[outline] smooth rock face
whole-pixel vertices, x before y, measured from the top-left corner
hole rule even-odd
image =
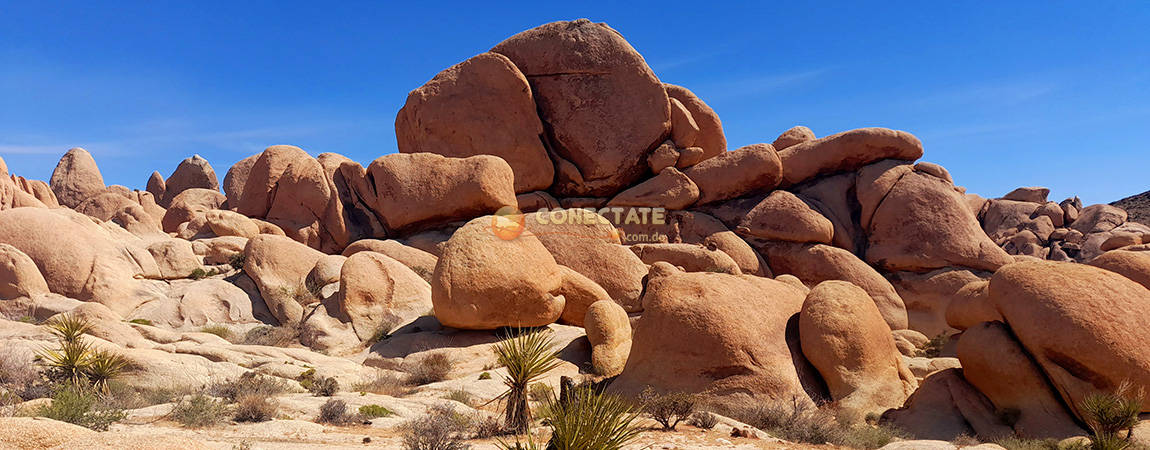
[[[1102,204],[1098,204],[1085,207],[1081,211],[1078,218],[1071,224],[1071,228],[1084,234],[1099,233],[1113,230],[1127,221],[1127,215],[1126,211],[1113,206]]]
[[[530,82],[539,114],[544,124],[551,147],[568,166],[559,161],[558,179],[554,191],[563,196],[610,196],[636,180],[646,169],[645,156],[669,135],[670,127],[670,108],[666,91],[642,58],[617,32],[604,24],[580,19],[546,24],[514,35],[496,46],[491,51],[508,57]]]
[[[432,298],[436,317],[445,326],[464,329],[494,329],[505,326],[518,327],[542,326],[555,322],[564,310],[565,298],[557,294],[562,280],[560,267],[536,236],[528,230],[513,239],[503,239],[492,231],[493,224],[507,225],[508,219],[498,216],[483,216],[472,220],[456,231],[444,246],[432,279]]]
[[[609,377],[617,375],[623,371],[632,347],[632,328],[626,312],[617,304],[611,301],[601,301],[593,304],[588,307],[583,321],[588,339],[592,346],[592,366],[597,375]]]
[[[922,143],[914,136],[906,132],[881,128],[864,128],[844,132],[822,138],[793,145],[778,152],[783,168],[782,184],[785,186],[797,184],[821,174],[855,170],[871,163],[886,159],[892,159],[912,161],[922,157],[923,153]]]
[[[236,236],[250,239],[261,233],[258,224],[245,216],[231,211],[221,210],[212,210],[205,213],[206,224],[216,236]]]
[[[1076,423],[1062,404],[1040,369],[1013,336],[1005,324],[996,321],[983,323],[967,329],[959,340],[956,351],[961,362],[964,376],[968,382],[989,398],[998,410],[1010,410],[1018,412],[1012,427],[1019,436],[1027,438],[1052,438],[1061,439],[1086,433]]]
[[[624,233],[625,243],[681,243],[702,245],[710,249],[716,249],[725,253],[734,260],[744,274],[771,277],[770,270],[763,258],[745,241],[718,219],[702,212],[692,211],[676,211],[667,213],[663,224],[622,224],[619,228]],[[661,238],[652,240],[657,235]]]
[[[69,150],[61,159],[52,174],[50,185],[60,204],[70,208],[74,208],[89,197],[104,191],[105,185],[101,174],[92,155],[82,148],[77,147]]]
[[[680,210],[689,207],[699,198],[699,189],[691,179],[681,172],[673,167],[666,167],[656,176],[620,193],[608,202],[608,206],[634,206],[659,207],[671,210]]]
[[[1141,323],[1150,305],[1150,290],[1127,278],[1109,271],[1081,264],[1036,261],[1011,264],[996,272],[990,282],[989,297],[1023,346],[1035,360],[1062,397],[1080,419],[1083,415],[1076,410],[1086,396],[1099,390],[1112,392],[1125,380],[1147,393],[1143,398],[1144,412],[1150,412],[1150,356],[1145,347],[1150,340],[1150,329]]]
[[[908,327],[932,337],[954,333],[948,325],[947,314],[952,301],[963,299],[964,294],[960,291],[972,283],[982,282],[990,277],[991,273],[957,268],[944,268],[924,273],[910,272],[896,272],[888,274],[887,277],[905,303],[908,316]]]
[[[700,130],[690,113],[680,101],[672,97],[669,99],[670,103],[671,121],[671,139],[678,148],[686,148],[694,146]]]
[[[146,191],[152,194],[155,199],[162,199],[166,190],[166,186],[164,178],[158,171],[154,171],[149,178],[146,185]]]
[[[18,249],[8,244],[0,243],[0,299],[11,299],[39,294],[50,293],[49,288],[34,261]]]
[[[262,153],[255,154],[241,160],[229,168],[223,180],[222,188],[224,192],[229,200],[229,204],[233,207],[238,206],[238,203],[243,196],[243,190],[252,169]]]
[[[668,84],[664,84],[668,96],[680,102],[690,114],[699,129],[694,145],[688,147],[702,149],[699,161],[717,156],[727,151],[727,145],[720,118],[715,112],[692,92],[684,87]],[[688,167],[696,162],[677,167],[681,168]]]
[[[1020,187],[1003,196],[1003,199],[1043,204],[1047,202],[1047,197],[1050,189],[1042,187]]]
[[[214,170],[207,160],[197,154],[182,161],[164,183],[165,189],[162,197],[157,197],[158,203],[165,208],[169,206],[175,197],[187,189],[197,188],[218,191],[220,187]]]
[[[427,224],[447,222],[494,212],[501,207],[517,205],[513,183],[514,175],[509,165],[497,156],[481,155],[464,158],[450,158],[428,153],[385,155],[372,162],[366,170],[374,179],[378,202],[375,208],[382,216],[389,230],[397,230]]]
[[[303,306],[318,300],[313,293],[309,292],[304,282],[305,278],[324,254],[284,236],[262,234],[249,240],[244,252],[245,256],[244,272],[254,281],[273,316],[283,324],[295,324],[300,322],[303,317]]]
[[[773,192],[748,212],[740,224],[738,230],[740,234],[757,238],[794,242],[832,243],[834,228],[830,220],[792,193],[782,190]]]
[[[781,133],[772,144],[777,151],[781,151],[792,146],[806,142],[815,140],[816,137],[812,130],[804,126],[795,126]]]
[[[609,390],[630,396],[637,395],[648,386],[660,392],[699,393],[710,399],[735,404],[748,401],[761,402],[766,400],[810,402],[811,395],[822,395],[817,376],[801,354],[797,337],[789,334],[788,329],[798,331],[792,320],[801,307],[805,293],[785,283],[764,278],[713,273],[684,273],[661,261],[653,266],[643,301],[644,311],[636,327],[631,352],[622,374],[609,386]]]
[[[782,168],[778,154],[770,144],[754,144],[707,159],[683,172],[698,186],[700,193],[698,204],[705,204],[734,198],[758,191],[768,191],[779,184]]]
[[[741,270],[736,262],[724,252],[701,245],[680,243],[660,243],[656,244],[636,244],[629,247],[645,264],[653,264],[659,261],[663,261],[683,269],[688,272],[711,272],[741,275]]]
[[[406,103],[397,116],[395,125],[398,148],[403,153],[427,152],[458,158],[487,154],[500,157],[510,165],[515,174],[515,191],[519,193],[548,189],[554,179],[554,166],[541,140],[543,127],[536,112],[536,104],[526,78],[507,57],[496,53],[482,53],[439,73],[431,80],[409,94]]]
[[[1150,246],[1140,245],[1106,252],[1088,262],[1088,264],[1120,274],[1150,289]]]
[[[807,284],[816,285],[828,280],[840,280],[847,281],[862,288],[874,302],[888,326],[894,330],[906,329],[908,325],[907,307],[893,286],[873,268],[848,251],[839,248],[821,244],[771,243],[761,247],[769,259],[772,271],[777,274],[792,274]]]
[[[1013,430],[999,422],[994,413],[994,405],[963,378],[961,369],[953,368],[939,371],[927,376],[914,394],[909,397],[903,407],[886,411],[880,418],[880,424],[887,424],[900,429],[915,439],[934,439],[951,441],[961,436],[979,436],[989,440],[1008,436]]]
[[[354,254],[343,264],[340,273],[339,312],[341,316],[348,319],[360,340],[364,342],[381,332],[390,333],[396,326],[410,321],[432,310],[431,287],[424,279],[396,260],[379,253],[366,251]]]
[[[914,377],[904,365],[888,327],[872,299],[861,288],[845,281],[832,280],[823,282],[814,287],[807,296],[799,316],[799,333],[804,355],[819,371],[839,409],[838,418],[850,422],[861,423],[868,414],[879,414],[890,408],[899,407],[917,386]]]
[[[434,271],[438,258],[434,255],[414,247],[408,246],[396,240],[363,239],[353,242],[341,254],[349,257],[359,252],[366,251],[377,252],[387,256],[405,265],[426,280],[430,281],[431,276]]]
[[[217,191],[197,188],[193,188],[184,191],[173,199],[162,220],[163,231],[171,233],[176,232],[182,224],[198,219],[205,220],[208,212],[219,208],[226,201],[226,197]]]
[[[155,260],[160,272],[160,276],[164,279],[175,279],[186,278],[192,275],[193,271],[202,267],[202,259],[197,256],[193,250],[191,242],[181,239],[164,239],[150,243],[146,248]]]
[[[562,274],[562,283],[557,293],[565,298],[564,310],[559,319],[562,323],[578,326],[584,326],[583,322],[586,316],[588,308],[593,304],[604,300],[614,303],[608,293],[595,282],[579,273],[565,266],[560,266]]]

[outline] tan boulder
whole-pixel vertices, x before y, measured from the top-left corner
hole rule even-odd
[[[998,411],[1008,412],[1013,418],[1011,426],[1020,437],[1032,439],[1054,438],[1059,439],[1087,434],[1079,427],[1057,397],[1042,371],[1012,335],[1010,329],[1000,321],[982,323],[967,329],[958,341],[957,352],[965,379],[990,399]]]
[[[982,221],[984,230],[988,236],[997,241],[1003,238],[1010,236],[1023,229],[1032,220],[1040,206],[1030,202],[1001,199],[992,199],[987,202],[985,213]]]
[[[671,211],[666,214],[662,223],[630,224],[624,223],[619,226],[625,242],[630,243],[682,243],[703,245],[709,249],[716,249],[725,253],[733,259],[744,274],[771,277],[770,270],[762,257],[745,241],[718,219],[702,212],[692,211]]]
[[[674,143],[669,140],[664,142],[660,145],[648,156],[647,161],[652,173],[658,174],[668,167],[675,167],[681,155],[679,150],[675,147]]]
[[[558,264],[568,267],[590,279],[607,291],[611,298],[631,313],[641,310],[639,299],[643,289],[643,278],[648,274],[647,266],[633,253],[621,244],[619,235],[609,219],[594,212],[581,209],[561,209],[545,212],[541,211],[524,215],[525,227],[549,252]]]
[[[189,222],[198,217],[205,218],[208,211],[219,209],[227,197],[217,191],[205,189],[193,188],[184,191],[175,197],[163,218],[162,225],[165,232],[176,232],[180,225]]]
[[[260,218],[276,225],[289,237],[308,246],[327,252],[336,252],[347,244],[346,224],[342,222],[338,211],[329,215],[332,204],[339,203],[333,190],[331,178],[317,159],[299,151],[286,155],[292,158],[285,169],[276,180],[274,187],[268,194],[269,205],[266,214]],[[248,190],[245,186],[245,196]]]
[[[506,226],[510,220],[503,216],[481,216],[460,227],[445,244],[432,278],[432,300],[437,319],[445,326],[464,329],[494,329],[505,326],[520,327],[542,326],[555,322],[564,311],[565,298],[556,294],[562,282],[561,269],[549,252],[531,230],[526,230],[512,239],[504,239],[493,233],[493,226]]]
[[[561,323],[578,326],[585,326],[584,322],[588,309],[591,305],[604,300],[614,303],[606,290],[587,277],[565,266],[560,266],[562,282],[556,294],[564,297],[565,302],[563,311],[559,319]]]
[[[316,261],[315,265],[309,272],[305,278],[305,285],[309,289],[320,289],[320,296],[324,297],[323,293],[321,288],[325,287],[333,283],[338,283],[340,280],[342,268],[348,257],[340,255],[324,255]]]
[[[1119,274],[1142,285],[1150,290],[1150,246],[1140,245],[1109,251],[1089,261],[1088,264],[1097,267]]]
[[[1053,202],[1046,202],[1033,213],[1038,216],[1046,216],[1051,220],[1051,224],[1056,228],[1062,228],[1065,224],[1065,214],[1060,205]]]
[[[671,125],[671,140],[675,143],[676,147],[682,148],[686,148],[694,146],[700,132],[699,127],[691,115],[690,111],[680,101],[672,97],[669,99],[670,103]]]
[[[1124,381],[1132,382],[1134,388],[1145,390],[1143,412],[1150,412],[1150,355],[1144,344],[1150,341],[1150,330],[1141,323],[1144,312],[1150,308],[1150,290],[1126,277],[1100,268],[1080,264],[1035,261],[1010,264],[997,271],[990,281],[989,297],[1023,346],[1036,361],[1065,402],[1081,418],[1077,408],[1086,396],[1099,390],[1112,392]]]
[[[1044,187],[1020,187],[1003,196],[1001,199],[1026,202],[1041,204],[1045,204],[1050,190]]]
[[[833,280],[820,283],[812,289],[805,299],[799,317],[799,332],[803,353],[822,376],[838,409],[838,419],[850,423],[861,423],[869,414],[879,414],[890,408],[899,407],[917,386],[914,377],[903,364],[890,330],[872,299],[861,288],[845,281]]]
[[[916,171],[926,173],[949,182],[949,183],[954,184],[953,178],[947,169],[938,164],[922,161],[914,163],[913,169]],[[956,186],[956,190],[965,195],[965,188],[961,188]]]
[[[137,203],[120,194],[109,192],[105,192],[92,195],[73,208],[78,212],[84,214],[101,222],[110,220],[118,211],[131,206],[139,206]]]
[[[726,152],[688,168],[683,172],[698,186],[700,193],[699,204],[705,204],[738,197],[758,191],[769,191],[779,184],[782,168],[779,156],[770,144],[754,144],[730,152]]]
[[[155,199],[163,199],[166,189],[166,184],[162,175],[157,171],[153,171],[146,184],[146,191],[152,194]]]
[[[194,251],[191,242],[181,239],[161,239],[148,244],[147,249],[154,259],[159,268],[161,279],[177,279],[190,277],[196,269],[201,269],[203,265],[202,260]]]
[[[398,261],[380,253],[366,251],[352,254],[342,266],[339,276],[340,289],[339,296],[339,317],[348,319],[360,340],[365,342],[380,333],[389,333],[396,327],[423,315],[432,309],[431,286],[421,277]]]
[[[831,222],[833,229],[831,244],[857,254],[862,254],[866,244],[866,236],[858,222],[858,201],[856,197],[856,175],[851,172],[837,175],[820,177],[811,182],[796,186],[792,190],[797,196]]]
[[[669,98],[677,100],[683,105],[699,128],[699,132],[693,146],[687,146],[687,148],[697,148],[702,150],[698,160],[689,164],[676,167],[682,168],[691,166],[703,160],[717,156],[727,151],[727,145],[720,118],[711,108],[688,89],[677,85],[663,84]]]
[[[1099,249],[1104,252],[1129,246],[1142,244],[1142,233],[1124,232],[1114,232],[1100,245]]]
[[[624,39],[622,35],[605,24],[580,19],[547,24],[516,34],[490,50],[508,57],[530,82],[539,115],[545,125],[546,135],[560,162],[556,184],[552,190],[562,196],[610,196],[639,178],[646,170],[645,157],[660,142],[667,138],[670,128],[670,110],[667,92],[640,55]]]
[[[944,334],[952,334],[953,330],[948,326],[947,313],[951,302],[963,295],[958,293],[969,284],[987,280],[992,273],[956,268],[944,268],[924,273],[912,272],[892,272],[886,276],[905,303],[908,316],[908,327],[932,337]]]
[[[540,138],[544,131],[528,81],[515,65],[503,55],[491,52],[479,54],[441,72],[425,84],[410,93],[404,106],[397,115],[395,126],[398,147],[401,153],[430,152],[450,157],[463,158],[478,155],[493,155],[504,159],[514,171],[514,186],[517,193],[548,189],[554,179],[554,166]]]
[[[229,200],[229,206],[233,208],[237,207],[240,200],[243,196],[243,190],[252,169],[262,153],[249,156],[239,161],[230,167],[225,176],[221,187]]]
[[[618,375],[623,371],[632,347],[632,328],[626,312],[617,304],[611,301],[601,301],[588,306],[583,321],[587,337],[591,345],[592,361],[592,367],[597,375],[608,377]]]
[[[54,170],[50,180],[50,185],[57,199],[62,206],[73,208],[77,206],[89,197],[105,191],[105,186],[102,176],[96,163],[91,154],[82,148],[77,147],[69,150],[61,159]]]
[[[700,147],[690,147],[679,150],[679,155],[675,163],[675,168],[683,169],[691,167],[701,162],[706,159],[705,151]]]
[[[351,243],[341,254],[349,257],[359,252],[368,251],[380,253],[401,263],[413,271],[425,280],[430,281],[438,259],[435,255],[395,240],[362,239]]]
[[[204,263],[210,265],[229,264],[236,256],[243,253],[249,239],[236,236],[223,236],[219,237],[200,239],[192,242],[193,248],[196,254],[204,258]]]
[[[1120,208],[1104,204],[1096,204],[1081,209],[1078,219],[1069,224],[1071,228],[1085,234],[1098,233],[1110,231],[1125,223],[1127,219],[1127,212]]]
[[[164,194],[157,198],[159,204],[164,207],[169,207],[176,196],[188,189],[197,188],[218,191],[219,187],[217,177],[212,167],[207,160],[197,155],[193,155],[180,163],[175,170],[164,182]]]
[[[856,170],[866,165],[885,159],[892,159],[912,161],[922,157],[923,152],[922,143],[914,136],[906,132],[881,128],[861,128],[793,145],[779,152],[779,157],[782,162],[783,171],[782,182],[784,186],[794,185],[813,178],[817,175]]]
[[[301,344],[316,351],[323,352],[328,354],[351,353],[355,350],[360,348],[360,339],[356,334],[351,323],[342,321],[329,313],[325,305],[319,304],[305,316],[299,327],[299,338]]]
[[[50,292],[49,288],[34,261],[17,248],[5,243],[0,243],[0,299],[6,300],[21,297],[28,297],[38,294],[45,294]]]
[[[273,192],[279,180],[294,162],[312,159],[307,153],[298,147],[286,145],[276,145],[267,148],[260,154],[246,171],[246,178],[238,196],[230,201],[229,205],[236,208],[236,212],[252,218],[262,218],[266,217],[271,206]],[[237,183],[244,173],[236,173],[233,181]],[[242,171],[244,167],[233,167]],[[230,184],[225,182],[226,186]]]
[[[510,166],[500,158],[488,155],[481,155],[464,158],[451,158],[429,153],[393,154],[382,156],[371,163],[367,170],[373,178],[378,199],[375,208],[383,217],[389,230],[398,230],[429,224],[442,223],[492,213],[504,206],[517,206],[513,183],[514,177]]]
[[[643,300],[644,311],[635,329],[632,347],[625,369],[607,389],[628,396],[636,396],[649,386],[658,392],[679,392],[703,395],[709,400],[733,404],[742,402],[789,401],[811,404],[811,395],[823,395],[817,390],[818,376],[800,352],[796,326],[787,326],[800,310],[804,297],[802,291],[786,283],[765,278],[714,273],[694,273],[680,272],[669,264],[660,262],[653,265]]]
[[[859,205],[859,226],[864,230],[870,229],[874,214],[887,195],[902,177],[914,171],[913,165],[903,160],[888,159],[867,165],[859,169],[856,173],[856,198]]]
[[[816,135],[807,126],[795,126],[785,131],[776,138],[772,145],[779,151],[793,146],[799,144],[817,139]]]
[[[772,272],[779,274],[792,274],[808,285],[816,285],[828,280],[841,280],[849,282],[863,289],[875,303],[888,326],[893,330],[906,329],[908,325],[907,309],[902,299],[891,284],[873,268],[848,251],[832,246],[820,244],[776,243],[764,244],[760,248],[769,259]]]
[[[946,181],[925,173],[914,171],[899,178],[878,205],[868,227],[868,243],[866,261],[889,271],[925,271],[945,267],[956,266],[991,271],[1011,262],[1011,257],[986,236],[976,218],[966,206],[964,198]]]
[[[679,210],[684,209],[695,203],[699,196],[699,189],[692,180],[683,173],[673,167],[665,167],[658,175],[628,189],[618,194],[608,202],[608,206],[626,206],[659,207],[671,210]]]
[[[795,242],[832,243],[834,229],[832,222],[801,199],[790,192],[780,190],[773,192],[751,210],[744,218],[737,230],[741,235],[764,239]]]
[[[907,400],[902,408],[889,410],[882,414],[879,423],[900,429],[910,437],[918,439],[932,439],[951,441],[963,436],[976,436],[985,440],[995,440],[1010,436],[1013,430],[1000,422],[995,414],[994,405],[963,378],[961,369],[953,368],[935,372],[925,378],[918,389]]]
[[[292,324],[299,323],[303,317],[303,306],[319,300],[305,287],[305,278],[324,254],[286,237],[262,234],[249,240],[244,251],[245,256],[244,271],[255,283],[261,295],[274,317],[283,324]]]
[[[649,265],[659,261],[664,261],[681,268],[688,272],[711,272],[741,275],[742,273],[737,263],[728,255],[721,251],[697,244],[673,243],[657,243],[653,244],[636,244],[629,247],[644,263]]]
[[[993,304],[989,301],[989,281],[980,279],[968,283],[958,290],[951,299],[946,309],[945,316],[947,325],[958,330],[965,330],[984,322],[1004,320]]]
[[[260,234],[259,226],[253,221],[245,216],[231,211],[221,210],[212,210],[205,213],[206,224],[216,236],[234,236],[246,238],[251,238]]]

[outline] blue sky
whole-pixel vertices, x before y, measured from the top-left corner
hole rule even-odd
[[[1019,185],[1051,186],[1054,201],[1077,193],[1088,203],[1109,202],[1150,188],[1150,3],[1133,1],[1095,2],[848,2],[732,4],[697,2],[534,2],[495,4],[491,2],[107,2],[0,1],[0,154],[15,174],[47,180],[62,152],[79,145],[94,153],[107,182],[141,189],[153,169],[167,176],[183,158],[198,152],[212,163],[221,178],[231,164],[272,144],[297,144],[312,153],[337,152],[364,163],[395,150],[394,118],[409,92],[445,68],[489,48],[514,33],[550,21],[586,17],[611,24],[643,54],[661,80],[690,87],[721,115],[731,147],[772,141],[778,133],[798,123],[809,126],[820,136],[869,125],[909,130],[925,142],[926,159],[946,166],[959,184],[985,196],[999,196]]]

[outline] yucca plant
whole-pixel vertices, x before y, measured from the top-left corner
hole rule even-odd
[[[549,333],[537,331],[518,332],[514,337],[509,337],[495,346],[499,363],[507,368],[508,374],[503,378],[508,390],[498,398],[506,401],[505,424],[507,430],[514,433],[525,433],[529,430],[531,419],[528,393],[529,385],[560,364],[554,342]]]
[[[1142,392],[1135,392],[1129,383],[1123,382],[1113,394],[1107,393],[1097,393],[1089,395],[1083,400],[1080,406],[1084,419],[1091,431],[1091,448],[1095,450],[1125,450],[1132,446],[1132,429],[1139,424],[1139,415],[1142,409]],[[1123,437],[1123,431],[1127,431]]]
[[[49,321],[45,324],[53,334],[59,337],[65,342],[75,342],[84,334],[91,330],[91,324],[86,320],[82,318],[70,315],[61,315]]]
[[[642,430],[635,426],[639,411],[633,409],[629,402],[615,395],[598,393],[589,386],[574,389],[571,395],[561,401],[549,396],[543,414],[552,431],[552,435],[549,447],[558,450],[617,450],[636,438]]]
[[[65,341],[61,345],[61,349],[43,349],[38,354],[43,365],[47,367],[54,378],[65,380],[73,384],[79,384],[86,380],[86,371],[90,364],[92,355],[90,345],[80,340]]]
[[[94,351],[91,355],[88,363],[83,371],[88,379],[97,390],[107,393],[108,389],[108,382],[113,379],[121,375],[127,365],[127,361],[121,356],[115,353],[103,351]]]

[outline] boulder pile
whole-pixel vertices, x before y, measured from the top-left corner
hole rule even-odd
[[[729,149],[717,113],[687,88],[662,83],[637,51],[614,28],[583,19],[551,23],[521,33],[432,77],[409,94],[395,121],[398,150],[363,165],[341,155],[276,144],[231,166],[220,184],[210,163],[197,155],[184,160],[168,178],[152,172],[144,191],[105,185],[93,156],[82,148],[67,150],[48,183],[11,176],[0,159],[0,311],[31,311],[42,316],[76,309],[110,320],[109,341],[154,352],[194,353],[185,337],[153,335],[122,320],[140,319],[179,331],[215,323],[241,327],[259,323],[291,328],[304,348],[382,365],[401,355],[372,354],[372,345],[403,327],[472,330],[554,326],[585,327],[590,372],[613,380],[607,389],[618,393],[685,392],[730,405],[781,402],[834,406],[842,422],[859,423],[879,416],[921,438],[950,440],[962,435],[1065,438],[1085,433],[1081,401],[1092,393],[1113,391],[1126,381],[1150,394],[1150,289],[1150,227],[1128,220],[1125,210],[1109,205],[1085,206],[1076,198],[1050,203],[1045,188],[1020,188],[996,200],[965,192],[942,166],[923,161],[924,143],[906,131],[866,127],[821,137],[799,125],[766,142]],[[212,360],[243,362],[252,349]]]

